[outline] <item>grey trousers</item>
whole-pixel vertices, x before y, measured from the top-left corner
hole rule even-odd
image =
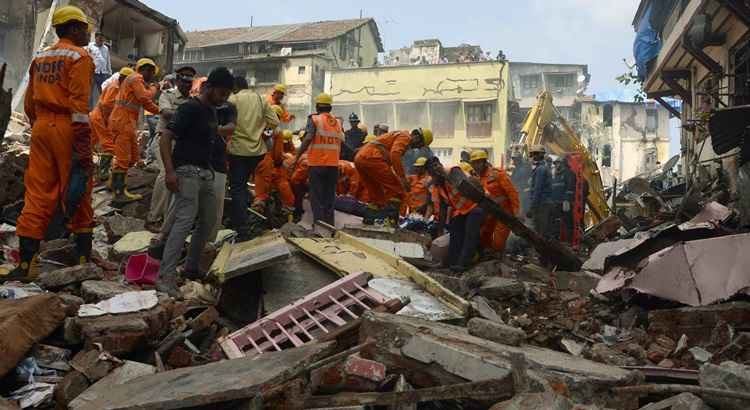
[[[210,170],[192,166],[182,166],[177,168],[176,172],[179,179],[179,191],[173,194],[173,199],[168,213],[170,226],[160,267],[160,278],[169,281],[174,280],[177,266],[185,240],[195,225],[185,264],[187,270],[198,271],[201,253],[217,221],[216,202],[216,196],[214,190],[214,173]]]
[[[159,171],[159,172],[153,188],[149,211],[147,218],[147,222],[156,222],[166,217],[170,198],[170,193],[165,184],[165,173],[164,166],[160,151],[158,148],[155,153]],[[160,139],[160,134],[155,137],[157,146]]]

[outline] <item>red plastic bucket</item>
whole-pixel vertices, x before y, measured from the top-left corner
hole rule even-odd
[[[143,253],[130,256],[126,264],[125,275],[127,281],[139,285],[151,285],[155,284],[158,277],[160,264],[159,260],[152,258],[147,253]]]

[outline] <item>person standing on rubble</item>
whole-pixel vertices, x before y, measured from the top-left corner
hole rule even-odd
[[[235,94],[228,99],[236,108],[237,112],[236,128],[227,146],[229,169],[229,180],[231,199],[230,217],[232,228],[239,233],[239,241],[246,241],[250,239],[250,229],[248,225],[248,208],[250,204],[250,195],[247,184],[268,150],[263,139],[263,131],[267,128],[276,128],[280,122],[278,115],[273,110],[271,105],[258,94],[250,90],[245,77],[235,77]]]
[[[119,72],[118,80],[111,83],[104,90],[100,99],[95,108],[90,114],[90,121],[92,132],[92,148],[98,143],[102,152],[113,152],[114,148],[114,143],[109,126],[109,118],[113,109],[122,82],[130,75],[135,72],[129,67],[123,67]],[[99,180],[104,181],[108,179],[111,165],[111,156],[104,155],[100,155],[99,160]]]
[[[412,166],[413,173],[408,176],[408,178],[411,190],[408,194],[409,212],[419,214],[423,216],[427,216],[426,212],[430,199],[430,192],[431,178],[427,173],[425,168],[428,159],[425,157],[418,157]]]
[[[174,116],[161,135],[160,148],[166,175],[165,180],[167,187],[174,195],[168,216],[172,224],[165,244],[157,289],[177,298],[181,296],[176,284],[177,265],[186,238],[195,225],[185,264],[185,277],[198,278],[200,255],[217,220],[216,199],[214,188],[215,173],[212,162],[213,150],[218,138],[219,132],[216,109],[226,102],[234,86],[234,77],[224,66],[212,70],[199,96],[191,99],[179,106]]]
[[[436,215],[439,227],[445,226],[447,221],[450,237],[448,259],[442,262],[444,267],[449,267],[453,272],[458,273],[466,271],[478,255],[481,242],[481,227],[484,220],[484,211],[474,202],[464,198],[458,190],[448,181],[447,174],[456,173],[461,174],[465,179],[470,176],[472,169],[468,163],[463,162],[446,170],[442,167],[438,158],[434,157],[427,161],[426,170],[432,179],[431,192],[432,205],[430,210]]]
[[[266,145],[269,150],[262,161],[258,165],[254,176],[255,192],[255,199],[252,206],[257,212],[264,213],[270,200],[272,191],[277,191],[285,212],[292,213],[292,209],[294,205],[294,195],[285,171],[283,171],[284,149],[284,144],[287,139],[291,140],[292,131],[286,129],[282,130],[278,128],[275,130],[269,130],[271,135],[267,140]],[[271,108],[281,117],[283,114],[282,108],[276,105]]]
[[[322,221],[333,226],[334,224],[336,191],[338,180],[338,169],[341,147],[344,140],[344,134],[341,122],[331,114],[333,99],[329,94],[321,93],[316,98],[316,114],[309,115],[305,131],[305,137],[298,151],[292,168],[295,168],[302,155],[307,153],[307,163],[309,167],[309,184],[310,200],[313,213],[314,221]]]
[[[163,91],[159,99],[160,116],[157,126],[157,134],[155,138],[157,167],[159,168],[159,173],[155,182],[150,204],[150,208],[147,217],[147,223],[151,229],[155,229],[159,221],[163,220],[168,208],[170,195],[166,187],[165,180],[166,175],[159,147],[159,140],[161,135],[169,123],[173,118],[179,106],[190,100],[190,92],[194,78],[197,72],[193,67],[182,67],[176,71],[176,83],[177,87]]]
[[[355,165],[359,172],[361,180],[371,200],[363,222],[371,225],[375,220],[382,216],[387,222],[395,225],[398,221],[402,201],[411,188],[405,174],[402,158],[406,150],[428,146],[433,142],[433,132],[427,128],[418,128],[410,132],[405,130],[390,132],[379,137],[374,141],[362,147],[355,158]]]
[[[545,160],[546,150],[543,145],[536,145],[531,147],[529,152],[532,160],[532,170],[529,183],[530,194],[529,195],[529,209],[526,214],[526,217],[531,219],[535,230],[538,234],[546,237],[551,238],[550,217],[553,206],[551,194],[551,176]]]
[[[98,103],[98,100],[103,91],[103,84],[112,74],[111,60],[109,47],[105,43],[106,38],[102,32],[96,32],[94,41],[90,42],[85,48],[94,61],[95,67],[94,81],[96,86],[95,95],[93,100],[94,104]]]
[[[520,202],[518,193],[505,171],[501,168],[492,167],[488,161],[488,153],[483,150],[476,150],[470,153],[471,164],[475,174],[480,180],[487,197],[497,203],[504,211],[513,216],[517,216],[520,209]],[[481,243],[486,247],[498,252],[504,252],[507,239],[511,232],[509,228],[492,217],[488,217],[482,227],[481,234]]]
[[[351,113],[349,119],[350,129],[345,132],[345,137],[344,146],[342,146],[341,157],[342,160],[353,161],[356,152],[363,144],[364,139],[367,135],[367,131],[366,127],[361,127],[362,125],[358,116],[356,113]]]
[[[575,201],[576,177],[573,173],[567,166],[567,162],[561,158],[557,158],[553,160],[553,166],[551,180],[551,200],[553,203],[550,231],[557,240],[569,242],[572,238],[573,224],[572,206]]]
[[[39,273],[37,262],[40,243],[59,205],[63,203],[63,211],[70,231],[75,235],[76,254],[79,264],[89,260],[92,246],[93,216],[91,193],[93,169],[89,115],[89,101],[94,73],[94,61],[83,47],[88,43],[91,29],[88,18],[81,9],[73,6],[64,6],[55,10],[52,17],[52,24],[59,39],[54,45],[36,54],[29,68],[29,82],[24,101],[24,110],[32,126],[32,133],[29,160],[24,178],[25,190],[25,200],[23,209],[17,221],[16,232],[19,238],[20,264],[3,277],[0,282],[11,280],[34,281]]]
[[[160,114],[159,106],[152,101],[157,91],[155,85],[147,86],[155,77],[158,71],[157,66],[153,60],[146,58],[141,58],[136,65],[136,73],[128,77],[121,86],[110,120],[110,126],[115,145],[113,153],[106,153],[112,162],[111,155],[114,154],[114,165],[111,173],[113,196],[112,207],[121,207],[129,203],[142,199],[142,195],[132,194],[127,190],[127,171],[138,162],[140,155],[137,140],[137,126],[140,108],[155,114]]]
[[[278,116],[281,124],[288,124],[295,120],[295,116],[289,113],[286,107],[283,103],[283,101],[287,92],[287,86],[284,84],[276,84],[273,89],[272,94],[268,95],[266,98],[267,103],[271,106],[277,106],[281,109],[281,113]]]

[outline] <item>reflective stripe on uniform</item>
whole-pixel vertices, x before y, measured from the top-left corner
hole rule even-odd
[[[71,121],[74,123],[89,123],[89,115],[86,113],[72,113],[71,116]]]
[[[37,58],[54,57],[68,57],[77,60],[81,58],[81,54],[75,50],[63,49],[57,49],[53,50],[48,50],[39,52],[36,56]]]
[[[310,148],[313,148],[327,150],[338,150],[340,145],[336,144],[314,143],[313,143],[310,146]]]
[[[119,105],[129,109],[137,111],[139,110],[141,106],[139,104],[131,103],[125,100],[116,100],[114,104]]]

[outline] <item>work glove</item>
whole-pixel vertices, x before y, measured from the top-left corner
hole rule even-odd
[[[563,212],[570,212],[571,208],[570,202],[568,201],[563,201],[562,204],[562,208]]]
[[[73,163],[78,162],[89,177],[93,174],[93,158],[91,144],[91,127],[87,124],[73,125]]]
[[[64,201],[63,205],[64,209],[64,220],[66,224],[70,222],[76,214],[85,194],[86,194],[89,180],[92,175],[83,168],[81,161],[74,160],[71,165],[71,169],[67,185],[65,191]]]

